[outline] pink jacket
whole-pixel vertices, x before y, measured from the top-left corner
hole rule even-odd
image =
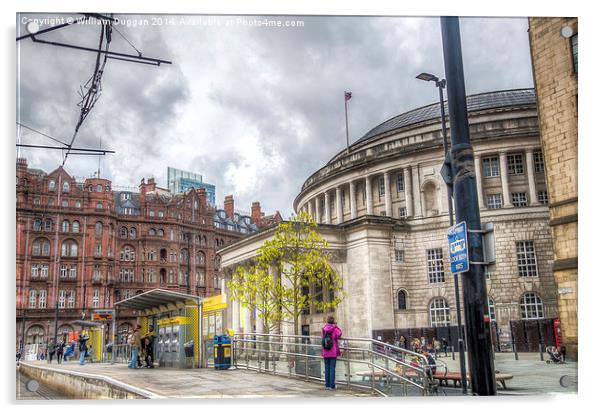
[[[341,354],[340,349],[338,344],[338,340],[342,335],[342,331],[338,326],[331,324],[327,324],[323,327],[321,335],[324,337],[324,333],[331,333],[333,341],[333,345],[331,349],[327,350],[322,347],[322,357],[327,358],[335,358]]]

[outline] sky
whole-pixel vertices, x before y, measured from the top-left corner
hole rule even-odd
[[[344,103],[344,90],[354,93],[349,105],[350,142],[357,140],[375,126],[396,115],[438,101],[436,85],[415,79],[416,74],[428,72],[444,76],[439,19],[431,17],[349,17],[267,16],[270,21],[280,21],[281,27],[266,27],[262,16],[120,15],[110,46],[112,51],[136,53],[131,42],[143,55],[173,61],[172,65],[151,66],[109,59],[102,78],[102,94],[75,138],[75,146],[97,148],[102,139],[102,147],[117,151],[100,159],[101,176],[111,179],[115,187],[137,187],[142,178],[152,177],[165,188],[168,165],[202,174],[206,182],[216,185],[217,204],[223,204],[224,195],[234,194],[236,210],[250,211],[251,202],[259,201],[267,214],[279,210],[285,218],[292,213],[292,202],[306,179],[346,146]],[[27,39],[17,43],[17,121],[61,140],[70,141],[79,116],[78,91],[93,73],[96,54],[37,43]],[[526,18],[470,18],[460,19],[467,94],[533,86]],[[90,24],[67,27],[38,37],[51,41],[97,47],[100,26]],[[61,151],[22,148],[19,156],[27,158],[29,166],[50,172],[62,163]],[[100,164],[97,156],[69,156],[65,168],[72,175],[82,180],[93,175]],[[24,14],[17,15],[17,35],[25,33],[25,23],[31,19],[79,17],[75,15]],[[16,134],[21,143],[55,145],[51,140],[19,127]],[[41,20],[40,29],[48,28],[56,22]]]

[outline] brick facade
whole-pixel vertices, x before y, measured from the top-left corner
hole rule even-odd
[[[577,110],[578,90],[576,46],[578,23],[576,18],[529,18],[530,42],[542,147],[546,166],[545,170],[550,201],[550,225],[552,229],[554,260],[554,274],[558,288],[558,299],[562,333],[569,357],[577,358],[578,336],[577,305],[578,279],[577,249],[578,245],[577,215],[578,203],[578,166],[577,161],[578,145],[577,137],[578,119]],[[572,29],[572,35],[568,37],[561,36],[561,30],[564,26]]]

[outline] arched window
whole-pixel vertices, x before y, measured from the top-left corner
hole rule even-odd
[[[70,224],[68,220],[63,220],[62,225],[62,232],[69,232]]]
[[[103,226],[102,221],[101,223],[100,221],[95,224],[95,231],[96,235],[100,235],[102,234]]]
[[[450,325],[450,314],[449,307],[447,301],[443,298],[435,298],[430,305],[430,310],[431,326],[433,327],[446,326]]]
[[[541,299],[537,294],[532,292],[529,292],[524,294],[521,298],[521,319],[539,319],[544,318],[543,303]]]
[[[157,235],[161,237],[165,236],[164,235],[164,231],[163,229],[159,229],[157,232]]]
[[[64,182],[63,184],[63,188],[62,189],[63,193],[68,193],[70,189],[70,186],[68,182]]]
[[[61,256],[64,257],[77,257],[78,253],[78,247],[77,243],[73,240],[67,240],[62,243],[61,250]]]
[[[72,226],[72,232],[77,233],[79,233],[80,229],[80,225],[79,221],[73,221]]]
[[[33,225],[33,230],[36,231],[41,231],[42,229],[42,220],[38,218],[34,220]]]
[[[188,260],[189,254],[187,249],[182,249],[180,253],[180,263],[183,264],[187,264],[188,262]]]
[[[160,251],[160,260],[162,261],[166,261],[167,259],[167,250],[165,248],[161,248]]]
[[[47,218],[44,223],[44,230],[47,231],[52,231],[53,223],[51,219]]]
[[[137,232],[135,228],[133,226],[131,229],[130,227],[129,235],[131,239],[135,239],[137,234]]]
[[[197,251],[196,256],[196,264],[199,265],[204,265],[205,263],[205,255],[203,251]]]
[[[57,331],[58,340],[62,341],[62,342],[67,344],[68,343],[68,339],[69,333],[73,332],[74,331],[73,327],[67,324],[63,324],[65,325],[60,326]]]
[[[166,272],[165,268],[161,268],[160,271],[160,283],[161,285],[165,285],[167,281],[166,278]]]
[[[207,238],[204,234],[202,237],[201,245],[204,246],[208,245],[207,244]]]
[[[496,317],[495,304],[494,300],[490,297],[488,297],[488,302],[489,316],[491,321],[496,321]]]
[[[151,236],[155,236],[156,234],[156,230],[154,228],[150,228],[148,232],[148,235]]]
[[[120,260],[123,261],[135,261],[135,249],[132,247],[126,244],[120,252]]]
[[[54,180],[50,180],[48,183],[48,190],[50,191],[54,191],[56,186],[56,184]]]
[[[399,290],[397,295],[398,303],[398,309],[401,310],[405,310],[407,309],[407,305],[406,298],[407,298],[406,293],[404,290]]]
[[[50,254],[50,242],[47,240],[42,238],[34,241],[32,245],[32,255],[35,256],[49,256]]]
[[[148,252],[148,260],[151,261],[155,261],[156,259],[156,250],[152,249]]]
[[[123,238],[127,238],[128,234],[128,231],[126,227],[121,227],[120,230],[120,237]]]
[[[45,335],[43,327],[39,325],[35,325],[30,327],[27,331],[27,335],[26,342],[28,344],[43,344],[45,340]]]

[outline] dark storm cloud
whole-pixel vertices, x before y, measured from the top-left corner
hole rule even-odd
[[[198,171],[217,186],[219,204],[226,194],[234,193],[238,208],[248,210],[252,201],[259,200],[268,213],[278,208],[285,216],[291,212],[293,200],[305,179],[345,147],[343,91],[353,91],[349,109],[350,141],[354,142],[374,126],[399,113],[434,102],[438,97],[434,86],[415,79],[416,74],[426,70],[443,76],[441,37],[438,18],[290,17],[281,19],[303,21],[304,27],[286,28],[249,27],[250,18],[220,17],[217,25],[175,25],[160,27],[118,28],[147,55],[175,60],[173,65],[158,68],[113,61],[109,63],[103,81],[103,95],[81,135],[81,143],[96,147],[99,137],[119,153],[103,161],[104,173],[119,184],[137,184],[142,176],[158,176],[163,183],[167,165]],[[67,137],[77,120],[74,93],[77,85],[88,79],[93,66],[93,56],[45,49],[38,45],[23,45],[21,53],[21,92],[23,120]],[[471,18],[461,20],[467,93],[476,93],[500,89],[532,86],[525,19],[501,19]],[[68,166],[78,175],[84,175],[97,168],[74,158]],[[37,156],[35,161],[49,171],[56,162],[51,156]],[[79,28],[82,40],[94,42],[94,30]],[[114,35],[115,49],[128,50],[128,44]],[[73,36],[66,30],[56,35]]]

